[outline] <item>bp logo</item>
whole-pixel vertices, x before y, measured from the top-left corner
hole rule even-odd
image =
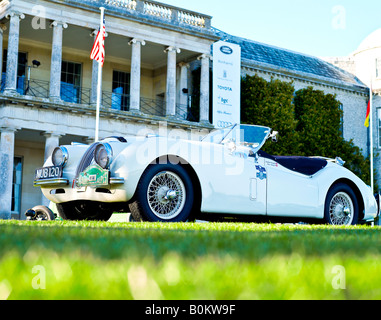
[[[221,46],[220,49],[221,52],[225,54],[229,55],[233,53],[233,49],[227,46]]]

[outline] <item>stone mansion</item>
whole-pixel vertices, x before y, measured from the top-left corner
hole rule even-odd
[[[43,202],[40,189],[32,187],[35,168],[40,167],[56,146],[76,142],[89,143],[94,140],[96,94],[97,84],[97,62],[90,60],[89,56],[99,24],[99,6],[105,7],[106,21],[106,59],[103,67],[100,132],[100,137],[159,132],[161,123],[165,123],[169,135],[187,138],[197,139],[213,129],[209,117],[211,96],[209,92],[212,44],[221,40],[241,45],[241,75],[257,74],[266,79],[273,77],[286,81],[293,81],[296,89],[309,86],[335,94],[342,103],[344,112],[343,127],[344,138],[353,140],[365,154],[369,153],[368,131],[363,125],[369,93],[367,83],[349,70],[345,70],[322,59],[238,37],[213,28],[212,16],[148,0],[1,0],[0,5],[0,80],[0,218],[25,219],[24,211]],[[378,134],[379,122],[375,121],[374,136],[378,149],[381,145]],[[381,104],[376,97],[374,119],[381,114],[377,108]],[[197,85],[193,76],[195,68],[201,70]],[[199,87],[198,98],[194,96],[195,86]],[[381,165],[376,158],[376,166]],[[381,35],[377,40],[381,44]]]

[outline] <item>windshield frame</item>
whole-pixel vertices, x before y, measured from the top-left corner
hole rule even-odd
[[[218,144],[225,144],[224,141],[229,142],[234,142],[238,146],[242,146],[250,148],[254,153],[261,149],[271,134],[272,130],[270,127],[257,125],[239,124],[237,123],[231,126],[223,128],[218,128],[212,131],[206,136],[201,141],[208,142]],[[263,128],[266,134],[262,140],[257,142],[240,141],[238,142],[233,139],[227,139],[231,133],[235,130],[245,130],[245,127],[248,128],[250,127]],[[213,137],[217,137],[214,141]],[[257,144],[256,147],[252,145]]]

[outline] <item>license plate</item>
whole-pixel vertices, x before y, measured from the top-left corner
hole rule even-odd
[[[84,172],[80,173],[78,180],[77,187],[92,186],[101,186],[108,185],[109,183],[109,171],[103,169],[97,165],[92,165],[87,168]]]
[[[61,178],[62,176],[62,166],[52,166],[48,167],[44,167],[36,169],[35,174],[35,180],[41,180],[48,179]]]

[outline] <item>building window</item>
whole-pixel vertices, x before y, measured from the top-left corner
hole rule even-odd
[[[66,61],[62,61],[61,80],[61,98],[63,101],[75,103],[81,103],[80,99],[81,95],[81,81],[82,65],[79,63],[70,62]]]
[[[21,199],[22,177],[22,158],[20,157],[14,157],[13,175],[13,179],[12,198],[11,211],[15,213],[20,214],[21,208]]]
[[[130,90],[130,74],[125,72],[119,71],[113,71],[112,92],[112,97],[111,108],[121,110],[128,111],[129,109],[130,98],[129,94]]]
[[[381,78],[381,58],[377,58],[376,61],[376,78]]]
[[[17,81],[17,92],[22,95],[26,94],[25,93],[26,86],[26,82],[27,58],[27,53],[23,52],[19,52],[18,55]],[[3,61],[1,84],[1,91],[3,91],[5,86],[6,77],[7,57],[7,52],[6,48],[3,52]]]

